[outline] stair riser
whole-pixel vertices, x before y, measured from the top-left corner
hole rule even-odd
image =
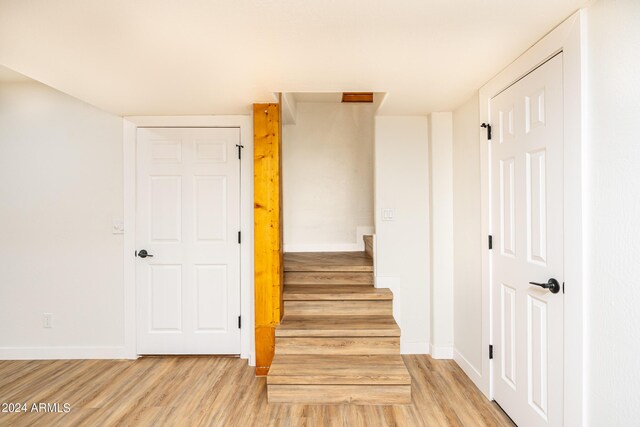
[[[268,385],[268,403],[275,403],[333,404],[390,405],[411,403],[411,385]]]
[[[336,284],[355,285],[367,285],[372,286],[374,281],[373,278],[373,274],[368,272],[285,272],[284,279],[285,284],[300,285]]]
[[[372,258],[374,257],[373,246],[373,236],[363,236],[363,238],[365,246],[365,250],[366,254],[370,256]]]
[[[338,337],[334,338],[330,337],[323,338],[303,337],[299,338],[283,337],[276,337],[276,354],[306,354],[329,355],[392,355],[399,354],[400,350],[400,341],[399,337],[360,337],[346,338]]]
[[[328,316],[335,315],[393,315],[392,300],[375,300],[355,301],[343,300],[341,301],[284,301],[284,313],[287,315],[324,315]]]
[[[372,286],[356,285],[287,285],[284,289],[283,299],[286,301],[321,301],[354,300],[352,301],[363,300],[392,300],[393,294],[387,289],[377,289]]]

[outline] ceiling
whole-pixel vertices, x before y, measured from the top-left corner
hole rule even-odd
[[[8,83],[25,82],[34,81],[27,77],[8,68],[4,67],[0,65],[0,83]]]
[[[583,4],[587,0],[180,0],[44,0],[22,1],[0,0],[0,64],[117,115],[247,114],[253,102],[273,101],[272,92],[317,92],[370,91],[388,93],[378,113],[393,115],[412,115],[453,109],[464,102],[484,83]]]
[[[294,93],[292,94],[296,102],[305,103],[341,103],[342,94],[343,93],[339,92],[311,93],[307,92],[305,93]]]

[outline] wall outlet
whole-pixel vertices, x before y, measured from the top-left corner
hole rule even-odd
[[[392,209],[383,209],[382,214],[382,220],[385,221],[393,221],[394,219],[394,210]]]
[[[53,326],[53,314],[51,313],[43,313],[43,327],[46,328],[52,328]]]
[[[114,219],[112,225],[112,234],[123,234],[124,232],[124,221],[120,219]]]

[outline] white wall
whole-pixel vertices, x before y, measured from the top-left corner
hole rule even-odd
[[[599,0],[587,9],[586,138],[585,174],[586,208],[585,224],[586,292],[587,303],[585,317],[588,321],[585,335],[586,343],[586,418],[591,426],[622,426],[637,425],[640,418],[640,335],[637,330],[640,323],[640,195],[640,67],[640,3],[636,0]]]
[[[0,222],[4,227],[0,235],[0,359],[11,358],[117,357],[122,354],[123,339],[123,235],[112,235],[112,220],[123,217],[122,120],[38,83],[0,84]],[[54,328],[43,329],[43,316],[45,312],[54,314]]]
[[[452,150],[453,146],[452,133],[452,112],[434,112],[429,117],[430,180],[431,250],[431,353],[434,358],[453,358],[453,217]]]
[[[284,239],[285,251],[350,250],[363,250],[363,243],[357,233],[358,227],[365,227],[370,233],[373,226],[373,109],[370,104],[305,103],[297,102],[296,124],[283,126],[283,187]]]
[[[401,352],[406,353],[429,353],[430,317],[429,225],[429,174],[428,125],[426,116],[407,117],[375,117],[375,214],[377,263],[376,268],[376,287],[391,288],[394,293],[394,314],[401,328]],[[382,220],[383,209],[392,209],[395,217],[391,222]]]
[[[482,373],[482,307],[481,254],[482,247],[481,228],[480,166],[479,117],[479,102],[477,92],[473,97],[453,112],[453,240],[454,290],[453,294],[454,308],[454,340],[456,360],[467,369]]]

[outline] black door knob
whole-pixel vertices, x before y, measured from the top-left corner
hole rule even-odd
[[[559,282],[555,279],[554,278],[550,278],[547,283],[543,283],[529,282],[530,284],[544,288],[549,290],[553,293],[555,294],[559,292],[560,290],[560,286]]]
[[[140,250],[137,254],[138,257],[143,258],[149,257],[153,257],[153,255],[148,253],[147,250],[143,249],[144,250]]]

